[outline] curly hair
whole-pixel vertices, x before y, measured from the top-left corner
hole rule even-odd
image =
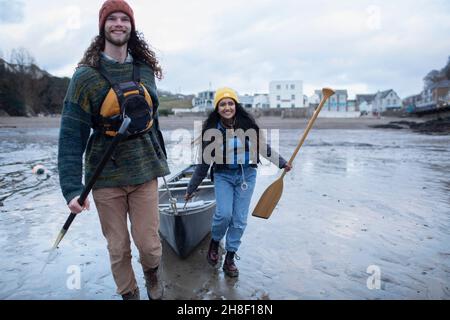
[[[132,29],[128,43],[128,51],[133,57],[135,59],[143,62],[151,67],[156,78],[160,80],[163,78],[162,69],[159,64],[155,52],[151,50],[142,33],[141,33]],[[99,66],[101,52],[105,49],[105,36],[103,30],[98,36],[96,36],[84,54],[84,56],[78,64],[78,67],[84,66],[88,66],[96,68]]]

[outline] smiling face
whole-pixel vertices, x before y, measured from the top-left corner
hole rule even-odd
[[[131,21],[129,16],[124,13],[120,12],[115,12],[110,15],[106,19],[104,28],[105,36],[106,40],[116,46],[122,46],[128,43],[131,34],[132,26]]]
[[[236,105],[234,100],[230,98],[225,98],[221,100],[220,100],[218,104],[218,112],[221,117],[228,120],[233,119],[236,113]]]

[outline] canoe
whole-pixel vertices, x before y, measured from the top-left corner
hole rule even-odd
[[[183,170],[167,181],[172,198],[176,198],[176,209],[175,211],[169,200],[170,196],[164,183],[159,186],[159,203],[160,225],[160,233],[162,237],[170,246],[176,254],[182,258],[186,258],[210,232],[212,221],[216,206],[214,186],[210,179],[205,179],[197,190],[193,199],[189,201],[184,209],[185,202],[184,197],[189,181],[195,170],[195,164]]]

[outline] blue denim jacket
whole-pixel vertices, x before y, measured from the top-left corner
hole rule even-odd
[[[203,180],[207,175],[210,167],[211,167],[211,178],[213,181],[213,173],[215,170],[227,168],[233,169],[229,164],[225,165],[219,165],[214,162],[212,163],[206,163],[202,157],[202,163],[197,165],[193,175],[191,179],[187,188],[187,194],[192,194],[196,190]],[[269,144],[267,144],[267,155],[278,159],[278,165],[280,169],[284,168],[287,162],[280,154],[276,158],[277,153],[272,150]],[[257,167],[257,164],[247,164],[247,166]],[[241,166],[236,162],[235,162],[237,169]],[[250,154],[247,158],[250,159]],[[234,154],[238,154],[235,151]],[[245,148],[249,151],[250,149]],[[217,126],[219,129],[219,124]]]

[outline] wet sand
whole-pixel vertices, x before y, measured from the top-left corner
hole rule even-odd
[[[219,266],[216,270],[207,264],[205,257],[208,245],[208,238],[186,259],[179,259],[163,241],[163,273],[166,285],[165,299],[450,299],[450,176],[450,136],[428,136],[402,130],[347,128],[336,129],[321,127],[328,130],[312,130],[294,164],[294,169],[285,178],[283,195],[271,218],[265,221],[250,216],[239,254],[240,277],[236,280],[225,277]],[[77,217],[54,257],[41,273],[47,254],[68,214],[68,210],[60,192],[56,162],[58,126],[37,129],[25,120],[30,127],[0,129],[0,299],[119,299],[109,267],[109,260],[95,208]],[[253,208],[266,187],[277,177],[277,170],[262,165],[258,171],[258,178],[251,206]],[[301,134],[301,129],[281,130],[280,152],[287,158],[293,151]],[[171,131],[165,131],[172,175],[186,166],[175,150],[178,142],[171,139]],[[144,282],[137,251],[133,245],[133,265],[141,292],[145,296]],[[32,166],[43,162],[49,174],[39,178],[31,173]],[[379,287],[368,286],[371,270],[380,270]],[[73,275],[80,271],[80,283],[73,282]]]

